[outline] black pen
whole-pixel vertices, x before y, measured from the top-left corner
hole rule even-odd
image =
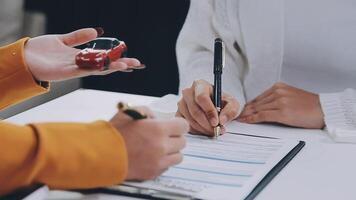
[[[133,120],[137,120],[149,118],[148,117],[147,115],[142,113],[128,105],[128,104],[123,102],[119,102],[117,105],[117,106],[119,110],[120,111],[131,117]]]
[[[225,49],[223,41],[219,38],[215,38],[214,49],[214,85],[213,98],[214,104],[217,110],[217,111],[219,115],[222,108],[222,102],[221,98],[222,94],[222,73],[224,65],[224,61]],[[217,139],[217,138],[221,133],[221,126],[219,123],[214,129],[214,138]]]

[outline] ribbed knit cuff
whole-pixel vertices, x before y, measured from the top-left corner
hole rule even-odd
[[[346,120],[344,110],[342,106],[342,104],[339,93],[331,93],[327,94],[320,94],[319,96],[322,109],[322,110],[324,114],[324,119],[325,123],[328,128],[337,127],[346,127]]]
[[[353,90],[349,89],[340,93],[336,93],[320,94],[320,101],[324,115],[324,120],[329,134],[335,141],[340,142],[356,142],[356,122],[354,118],[353,110],[356,104],[355,104],[353,96]]]

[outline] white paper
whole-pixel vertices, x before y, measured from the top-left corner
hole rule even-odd
[[[128,185],[179,193],[188,195],[203,199],[222,199],[226,200],[231,199],[242,199],[246,197],[267,173],[293,148],[297,145],[298,141],[292,140],[271,139],[241,135],[226,134],[217,140],[201,136],[187,135],[187,146],[184,150],[184,159],[182,163],[176,166],[172,167],[155,180],[138,183],[128,182]]]
[[[43,200],[47,198],[49,194],[49,188],[47,186],[43,186],[37,189],[33,192],[24,198],[22,199],[25,200]]]
[[[174,117],[178,107],[177,108],[177,103],[179,100],[179,96],[171,94],[168,94],[156,101],[155,101],[149,105],[150,109],[154,112],[156,117],[166,119]]]

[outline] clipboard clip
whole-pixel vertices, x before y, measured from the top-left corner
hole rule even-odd
[[[123,185],[119,185],[107,187],[104,189],[110,190],[114,192],[115,191],[128,194],[137,195],[144,197],[151,197],[152,199],[171,200],[171,199],[178,200],[191,200],[195,199],[193,196],[174,192],[164,191],[139,187],[135,186],[128,185],[122,184]]]

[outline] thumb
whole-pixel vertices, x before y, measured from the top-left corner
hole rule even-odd
[[[67,34],[59,35],[59,38],[65,45],[73,47],[73,46],[77,46],[88,42],[95,39],[98,35],[98,31],[96,29],[92,28],[83,28],[85,29],[80,29]]]

